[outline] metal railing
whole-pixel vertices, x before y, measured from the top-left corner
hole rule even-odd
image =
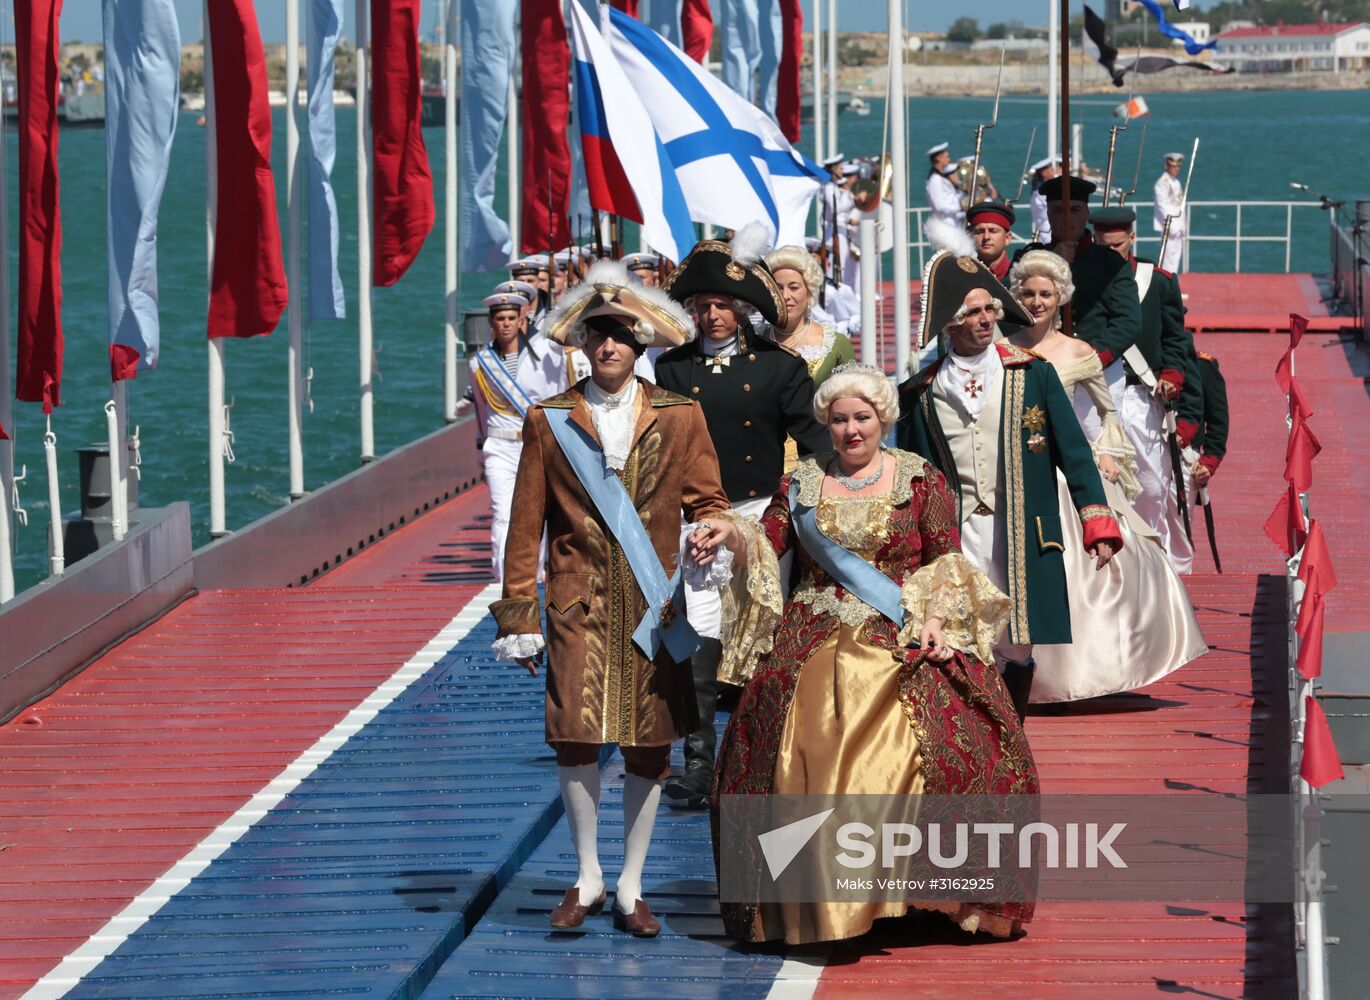
[[[1198,245],[1231,245],[1233,249],[1233,273],[1242,273],[1243,246],[1283,246],[1283,273],[1289,273],[1292,268],[1294,243],[1299,230],[1295,222],[1312,211],[1323,211],[1322,206],[1316,201],[1215,200],[1189,202],[1186,207],[1186,240],[1182,268],[1189,271],[1191,249]],[[928,207],[910,208],[910,250],[917,250],[919,275],[934,249],[923,234],[924,223],[931,211]],[[1128,204],[1137,211],[1137,245],[1144,250],[1159,248],[1160,235],[1152,231],[1153,201],[1136,201]],[[1278,219],[1281,208],[1283,216],[1282,231],[1277,220],[1273,231],[1246,233],[1243,226],[1252,224],[1252,211]],[[1032,239],[1033,229],[1024,203],[1021,210],[1024,217],[1014,229],[1016,242],[1020,245]],[[1214,221],[1206,217],[1213,212],[1233,212],[1230,233],[1210,231]],[[1196,213],[1199,229],[1196,233]],[[1313,238],[1309,232],[1310,245]]]

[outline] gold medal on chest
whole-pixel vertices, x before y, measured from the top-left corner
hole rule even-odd
[[[1046,421],[1046,415],[1040,406],[1034,405],[1025,409],[1022,416],[1023,424],[1027,429],[1033,432],[1039,432],[1044,428]]]

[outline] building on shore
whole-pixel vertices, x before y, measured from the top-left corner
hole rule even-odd
[[[1306,71],[1342,72],[1363,70],[1370,66],[1370,23],[1319,23],[1292,25],[1230,27],[1217,36],[1222,59],[1241,72],[1256,73]]]

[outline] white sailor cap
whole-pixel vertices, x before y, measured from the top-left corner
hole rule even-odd
[[[1178,152],[1170,152],[1165,154],[1164,155],[1164,159],[1168,162],[1177,162],[1185,160],[1185,154]]]
[[[840,174],[845,177],[856,175],[860,173],[861,166],[859,160],[848,160],[841,165]]]
[[[1042,170],[1052,165],[1059,165],[1061,162],[1060,156],[1043,158],[1030,166],[1030,171],[1035,172]]]
[[[493,294],[508,293],[521,296],[530,303],[537,299],[539,290],[533,284],[517,280],[510,280],[497,284],[492,290]]]
[[[948,150],[949,146],[949,142],[941,142],[931,147],[927,150],[925,155],[930,158],[935,156],[940,153]]]
[[[523,309],[529,305],[529,301],[524,296],[511,292],[498,292],[487,297],[483,300],[483,304],[488,310],[493,311],[504,308]]]
[[[812,254],[818,252],[823,245],[822,241],[816,237],[811,236],[805,238],[804,244],[807,251]]]
[[[958,161],[952,160],[940,171],[944,175],[950,175],[956,172],[959,166]]]
[[[512,273],[544,271],[550,269],[550,260],[547,253],[539,253],[513,260],[506,265]]]
[[[644,252],[626,254],[620,261],[627,270],[657,269],[661,263],[661,259],[657,254]]]
[[[841,163],[845,160],[845,154],[839,153],[819,161],[819,165],[825,168],[831,168]]]
[[[559,268],[565,268],[569,266],[574,255],[578,259],[580,250],[564,249],[556,252],[553,256]]]

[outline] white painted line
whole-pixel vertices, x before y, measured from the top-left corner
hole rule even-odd
[[[502,586],[493,583],[477,593],[455,617],[373,693],[305,751],[238,810],[96,932],[25,993],[20,1000],[55,1000],[65,995],[197,875],[278,804],[334,752],[425,673],[483,619],[491,603],[498,598]]]
[[[830,950],[830,946],[809,946],[803,949],[792,949],[784,961],[767,995],[768,1000],[809,1000],[813,997],[822,974]]]

